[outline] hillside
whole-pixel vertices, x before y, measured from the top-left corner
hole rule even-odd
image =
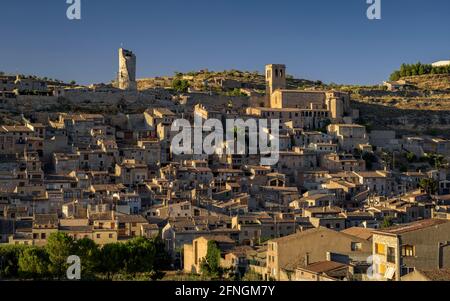
[[[403,79],[415,85],[420,89],[427,90],[449,90],[449,94],[450,92],[450,74],[443,74],[433,75],[429,74],[431,75],[412,76],[408,77],[404,77]]]
[[[442,111],[446,111],[450,110],[450,91],[429,91],[421,90],[413,91],[393,92],[377,89],[363,89],[352,95],[352,97],[355,101],[368,104],[378,105],[400,109]]]
[[[395,107],[376,104],[370,104],[357,101],[353,101],[352,108],[360,110],[360,119],[358,123],[365,125],[369,131],[374,130],[394,130],[400,135],[406,134],[419,135],[441,136],[450,139],[450,110],[425,110],[420,108],[414,109],[400,109]]]
[[[173,76],[165,77],[148,78],[138,79],[138,90],[144,90],[154,88],[167,88],[172,86],[172,82],[176,79],[187,81],[190,87],[199,90],[203,90],[212,89],[218,91],[229,91],[238,88],[245,88],[257,90],[262,92],[265,91],[265,76],[257,72],[250,72],[246,71],[232,70],[217,72],[205,70],[186,73],[177,73]],[[288,75],[287,84],[288,89],[296,89],[300,88],[321,86],[323,82],[317,81],[312,81],[301,79],[296,79]]]
[[[360,110],[361,123],[368,125],[370,129],[390,129],[395,130],[400,134],[424,134],[440,136],[450,138],[450,75],[431,75],[411,76],[402,78],[414,87],[405,91],[388,91],[382,87],[366,87],[352,90],[353,107]]]

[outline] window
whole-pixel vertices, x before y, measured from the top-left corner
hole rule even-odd
[[[275,244],[273,243],[271,244],[270,245],[270,250],[273,251],[275,250]]]
[[[195,254],[194,256],[196,266],[198,263],[198,243],[196,240],[194,243],[194,249]]]
[[[113,234],[109,234],[109,238],[112,239],[113,238]]]
[[[380,244],[376,243],[375,246],[375,250],[376,254],[382,255],[386,255],[386,246],[384,244]]]
[[[100,239],[101,235],[102,234],[98,234],[96,235],[97,239]]]
[[[386,265],[382,264],[378,265],[378,274],[383,275],[385,275],[386,271]]]
[[[395,263],[395,248],[389,247],[388,246],[387,253],[387,262],[391,263]]]
[[[357,242],[352,242],[351,245],[351,250],[354,251],[361,251],[362,249],[362,244]]]
[[[414,257],[415,255],[415,247],[410,245],[403,245],[401,251],[403,257]]]

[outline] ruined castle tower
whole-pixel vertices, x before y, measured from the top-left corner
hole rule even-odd
[[[118,81],[118,85],[119,89],[126,90],[137,90],[136,75],[136,56],[131,51],[121,48],[119,50],[119,64]]]
[[[266,66],[266,106],[270,107],[270,99],[274,91],[278,89],[286,89],[286,66],[281,64],[271,64]]]

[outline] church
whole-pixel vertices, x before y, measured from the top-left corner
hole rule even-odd
[[[271,64],[266,66],[265,70],[266,82],[266,98],[264,107],[252,107],[247,109],[247,114],[264,118],[279,118],[282,123],[291,122],[294,128],[301,128],[311,130],[321,128],[328,122],[336,123],[340,123],[344,122],[344,117],[352,117],[352,110],[350,104],[350,93],[330,91],[288,90],[286,82],[286,66],[282,64]]]

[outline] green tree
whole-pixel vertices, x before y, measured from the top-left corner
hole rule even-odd
[[[201,273],[209,276],[213,278],[220,278],[222,277],[224,272],[220,265],[221,252],[217,245],[218,244],[214,241],[208,241],[207,249],[207,253],[206,257],[202,260],[201,267]]]
[[[362,156],[362,159],[365,160],[367,169],[371,170],[373,167],[373,165],[376,161],[377,163],[377,158],[374,154],[369,152],[365,152]]]
[[[428,155],[425,157],[426,161],[428,161],[431,166],[436,168],[440,168],[444,165],[445,161],[445,159],[443,156],[432,154],[433,155]]]
[[[438,189],[438,182],[432,179],[422,179],[419,184],[419,187],[422,189],[427,193],[433,195],[437,193]]]
[[[19,277],[19,266],[18,262],[20,255],[27,247],[23,246],[7,245],[3,245],[5,246],[0,246],[0,279],[13,279]]]
[[[158,237],[153,238],[153,242],[155,246],[155,256],[154,269],[158,271],[159,270],[164,270],[169,268],[172,261],[170,255],[166,252],[165,247],[164,241],[162,239],[161,235],[156,236]]]
[[[227,96],[234,96],[238,97],[247,96],[244,92],[243,94],[240,89],[237,88],[233,89],[233,90],[226,93]]]
[[[125,245],[121,243],[115,243],[111,244],[107,244],[101,248],[100,257],[100,261],[99,272],[106,274],[108,279],[111,279],[112,274],[117,273],[122,271],[124,267],[124,259],[126,255]]]
[[[400,80],[401,76],[400,71],[395,71],[395,72],[391,74],[390,79],[390,81],[396,81]]]
[[[412,163],[417,161],[417,157],[414,153],[410,152],[409,152],[407,153],[406,154],[406,158],[409,163]]]
[[[418,74],[421,75],[427,74],[426,73],[426,71],[424,65],[420,65],[419,67],[419,71]]]
[[[258,281],[262,281],[262,276],[254,271],[255,270],[250,270],[246,272],[242,279],[242,281],[251,281],[255,282]]]
[[[423,64],[419,62],[415,64],[402,64],[399,70],[393,72],[390,77],[390,80],[396,81],[404,77],[411,76],[421,75],[436,74],[450,74],[450,66],[438,67],[434,67],[429,64]]]
[[[151,240],[142,237],[138,237],[131,240],[126,243],[125,246],[126,257],[124,258],[125,262],[125,272],[132,274],[147,272],[151,272],[154,267],[154,263],[156,252],[155,244]]]
[[[321,132],[326,134],[328,131],[328,126],[332,123],[331,120],[327,119],[323,121],[322,120],[321,126],[319,130]]]
[[[393,225],[392,218],[390,217],[385,217],[381,226],[381,227],[385,229],[386,228],[392,227]]]
[[[400,77],[406,77],[407,75],[407,66],[406,64],[402,64],[400,68]]]
[[[49,267],[50,263],[48,255],[44,248],[29,247],[24,250],[20,255],[18,260],[19,274],[21,278],[30,279],[45,279],[49,277]]]
[[[66,271],[68,267],[67,260],[68,256],[74,255],[74,242],[72,238],[65,234],[60,232],[56,232],[51,234],[47,240],[47,244],[45,248],[49,256],[50,263],[49,268],[50,272],[56,277],[60,279],[65,276]]]
[[[98,246],[93,240],[86,238],[79,240],[74,242],[74,253],[79,256],[82,264],[81,266],[82,270],[81,271],[82,279],[93,278],[95,274],[99,269],[100,259],[100,251]]]
[[[188,90],[190,86],[189,80],[188,82],[187,80],[176,79],[172,81],[172,88],[176,91],[180,93],[186,93]]]

